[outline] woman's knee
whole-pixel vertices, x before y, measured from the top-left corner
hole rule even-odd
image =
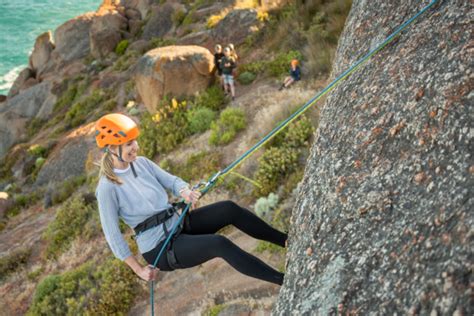
[[[233,243],[227,238],[221,235],[214,235],[211,240],[210,243],[209,247],[210,247],[216,251],[218,256],[222,256],[223,252],[233,246]]]

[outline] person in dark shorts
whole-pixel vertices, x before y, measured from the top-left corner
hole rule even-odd
[[[220,84],[222,88],[224,88],[224,84],[222,74],[221,61],[224,56],[224,54],[222,51],[222,46],[218,44],[216,46],[215,44],[214,63],[215,69],[217,74],[219,77]]]
[[[223,74],[225,92],[228,93],[230,89],[230,91],[233,101],[235,98],[235,91],[234,82],[233,71],[236,66],[236,65],[235,61],[231,55],[231,50],[228,46],[224,50],[224,56],[221,61],[221,66]]]

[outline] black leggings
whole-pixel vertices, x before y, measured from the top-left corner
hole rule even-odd
[[[217,257],[222,258],[238,271],[249,276],[281,285],[283,281],[284,274],[277,271],[256,257],[244,251],[224,236],[214,234],[220,229],[231,224],[252,237],[270,242],[284,247],[288,235],[273,228],[253,213],[231,201],[222,201],[193,210],[189,214],[189,224],[173,242],[173,246],[178,263],[185,268],[193,267]],[[142,255],[149,264],[153,264],[164,242],[161,242],[152,250]],[[173,271],[167,260],[166,251],[160,258],[157,267],[163,271]]]

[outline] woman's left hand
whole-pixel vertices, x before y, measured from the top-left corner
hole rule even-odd
[[[188,189],[181,191],[181,195],[184,199],[186,203],[192,203],[192,207],[193,209],[201,196],[201,192],[196,190],[195,191]]]

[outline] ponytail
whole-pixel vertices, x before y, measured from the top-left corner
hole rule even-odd
[[[117,176],[113,170],[114,167],[112,154],[107,149],[106,151],[102,158],[100,162],[100,166],[99,177],[104,176],[112,182],[120,185],[123,184],[122,180]]]

